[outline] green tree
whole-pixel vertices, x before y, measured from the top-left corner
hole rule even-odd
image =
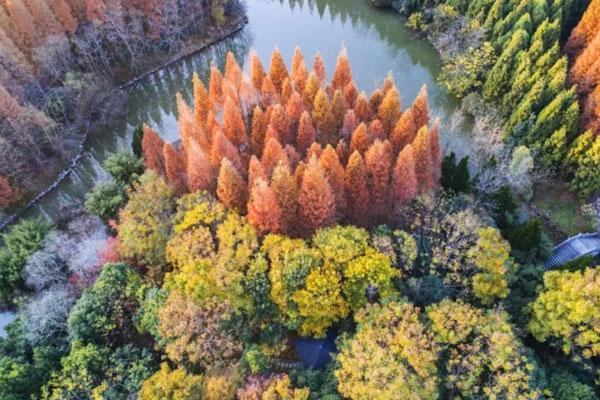
[[[116,182],[123,186],[129,185],[141,175],[144,173],[144,164],[142,159],[137,157],[132,152],[125,150],[119,151],[121,152],[111,154],[104,162],[103,165],[106,170]]]
[[[115,181],[109,181],[95,186],[92,192],[87,197],[85,203],[86,210],[93,214],[98,216],[106,222],[112,219],[117,219],[119,211],[127,202],[127,196],[123,187],[123,186]]]
[[[468,193],[471,189],[471,181],[468,167],[469,157],[463,157],[457,164],[455,152],[451,152],[450,154],[445,156],[442,163],[442,169],[441,184],[444,189],[456,193]]]

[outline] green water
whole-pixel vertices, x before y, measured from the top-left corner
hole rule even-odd
[[[436,77],[440,71],[440,59],[431,45],[424,39],[416,37],[406,29],[396,13],[390,10],[380,10],[373,8],[368,0],[247,0],[247,11],[249,23],[242,31],[194,56],[182,61],[151,76],[127,92],[124,117],[115,118],[110,129],[96,134],[88,141],[83,159],[72,174],[28,212],[27,216],[41,215],[53,220],[64,210],[81,203],[88,191],[98,182],[109,178],[100,165],[109,154],[129,145],[133,128],[141,123],[146,123],[161,133],[165,140],[174,141],[179,137],[176,116],[175,94],[180,91],[190,103],[192,95],[191,75],[195,71],[206,80],[210,64],[215,61],[222,68],[227,51],[233,51],[239,61],[246,61],[249,49],[254,49],[267,66],[273,47],[278,47],[289,62],[295,47],[300,45],[310,69],[313,54],[318,51],[325,57],[328,73],[332,73],[340,46],[345,45],[350,58],[355,81],[359,89],[369,92],[381,84],[388,72],[392,71],[401,96],[403,109],[410,104],[423,84],[428,85],[431,113],[445,121],[457,106],[457,101],[446,94],[436,82]],[[452,137],[442,130],[445,147],[463,154],[466,147],[461,137]]]

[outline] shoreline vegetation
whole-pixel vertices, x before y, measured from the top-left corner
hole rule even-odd
[[[115,87],[107,97],[118,95],[116,92],[128,91],[128,89],[154,74],[184,59],[191,57],[213,45],[237,33],[243,29],[248,22],[246,14],[240,14],[234,20],[230,21],[224,26],[217,29],[213,29],[209,36],[205,38],[198,38],[192,39],[188,45],[184,46],[180,52],[176,55],[163,62],[159,65],[141,73],[126,82]],[[85,146],[89,137],[94,134],[97,130],[87,130],[81,139],[80,143],[75,146],[76,152],[71,158],[67,168],[63,169],[49,185],[39,193],[24,206],[18,210],[4,216],[0,213],[0,231],[2,231],[12,224],[25,213],[37,204],[41,200],[50,193],[54,191],[74,170],[78,165],[82,158],[85,152]]]

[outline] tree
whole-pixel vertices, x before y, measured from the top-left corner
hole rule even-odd
[[[350,157],[346,167],[344,179],[348,202],[348,210],[347,217],[349,222],[359,226],[367,226],[370,222],[370,196],[367,185],[367,171],[363,159],[358,151],[354,151]]]
[[[353,109],[359,122],[366,122],[370,120],[372,116],[373,111],[369,102],[368,98],[364,92],[361,92],[357,97],[354,103]]]
[[[223,76],[219,70],[215,65],[211,65],[209,83],[209,90],[208,88],[209,96],[209,102],[211,110],[216,110],[218,105],[222,104],[223,90],[222,91],[223,83]]]
[[[184,158],[170,143],[165,143],[163,150],[163,154],[165,162],[165,175],[169,184],[174,188],[177,193],[183,193],[187,188],[187,184],[186,167]]]
[[[250,70],[251,80],[256,90],[260,91],[262,87],[264,79],[267,75],[261,61],[255,51],[251,51],[249,56],[250,66]]]
[[[468,165],[469,160],[468,156],[462,158],[457,164],[455,152],[452,152],[444,157],[441,168],[441,178],[440,182],[442,187],[446,190],[456,193],[462,192],[467,193],[471,190],[471,183]]]
[[[289,76],[282,54],[277,48],[272,52],[271,57],[269,71],[269,76],[274,86],[277,91],[277,93],[281,94],[283,83]]]
[[[267,128],[267,122],[262,110],[259,106],[256,106],[253,111],[252,117],[251,138],[251,145],[252,151],[256,156],[261,157],[264,145],[266,126]]]
[[[308,111],[304,111],[301,116],[298,127],[297,140],[297,147],[301,154],[305,154],[308,149],[312,143],[316,141],[316,132],[314,128],[310,114]]]
[[[238,170],[242,170],[243,167],[238,148],[226,137],[219,128],[213,135],[212,145],[210,155],[210,161],[215,172],[220,167],[222,159],[225,158],[229,159]]]
[[[365,154],[365,165],[367,170],[370,196],[371,202],[371,215],[376,221],[383,222],[386,218],[389,206],[390,187],[390,183],[392,164],[391,147],[388,141],[382,142],[376,140]]]
[[[13,24],[12,24],[16,31],[14,34],[18,39],[21,48],[31,48],[38,44],[38,34],[34,28],[36,25],[30,12],[21,0],[7,0],[5,4],[7,10],[11,17]]]
[[[326,73],[325,64],[321,54],[317,52],[314,57],[313,62],[313,69],[312,71],[318,79],[319,83],[324,83],[326,80]]]
[[[304,85],[308,78],[309,74],[301,51],[299,47],[296,47],[293,54],[291,68],[290,77],[294,83],[294,87],[297,92],[302,93],[304,90]]]
[[[89,288],[85,289],[82,295],[73,308],[68,320],[68,328],[70,340],[81,340],[86,343],[92,343],[100,345],[108,345],[122,343],[136,334],[133,323],[134,315],[140,301],[139,294],[143,284],[141,277],[130,267],[125,264],[108,264],[103,269],[97,281]]]
[[[144,164],[142,160],[138,158],[132,153],[126,150],[124,150],[111,154],[103,163],[104,168],[118,184],[125,186],[133,183],[144,171]]]
[[[228,303],[209,299],[200,306],[176,293],[172,293],[167,299],[164,305],[159,311],[159,321],[158,330],[165,343],[165,352],[172,361],[189,367],[200,366],[206,369],[216,367],[223,366],[240,358],[242,351],[242,346],[233,330],[227,327],[228,322],[231,318],[231,311]]]
[[[405,398],[416,397],[424,399],[434,399],[438,397],[438,377],[437,364],[439,349],[431,334],[420,320],[417,308],[411,305],[392,302],[385,305],[369,305],[354,316],[358,324],[356,335],[347,337],[342,341],[337,359],[339,367],[334,372],[338,383],[338,390],[341,395],[350,399],[361,399],[372,398],[375,392],[380,399],[389,398]]]
[[[414,151],[415,169],[415,173],[417,178],[417,182],[420,194],[426,194],[434,188],[433,175],[433,169],[431,157],[431,148],[429,134],[427,127],[425,126],[420,129],[412,145]]]
[[[600,14],[600,3],[597,1],[591,1],[587,9],[579,22],[572,31],[566,46],[567,52],[573,56],[578,54],[600,31],[598,28],[597,21]]]
[[[278,205],[277,200],[271,188],[264,179],[258,178],[251,187],[248,205],[248,213],[247,217],[249,222],[262,234],[269,232],[279,232],[282,228],[282,212]]]
[[[238,104],[228,96],[225,101],[223,108],[223,133],[231,143],[238,146],[243,145],[248,145],[249,141],[246,133],[246,129],[241,110]]]
[[[593,323],[598,317],[600,297],[598,295],[598,288],[600,284],[600,276],[596,268],[587,268],[582,271],[549,271],[544,274],[544,281],[543,288],[534,302],[530,304],[531,318],[528,325],[528,329],[539,342],[547,342],[560,349],[566,354],[573,354],[589,358],[597,356],[600,352],[600,337]]]
[[[411,110],[412,117],[414,122],[417,129],[419,129],[429,123],[429,113],[428,104],[427,87],[424,85],[420,90],[412,105]]]
[[[268,177],[270,177],[274,169],[277,165],[281,163],[285,165],[289,166],[289,160],[283,148],[277,138],[272,137],[267,140],[263,153],[261,161],[265,172]]]
[[[158,134],[148,126],[144,124],[143,129],[142,148],[146,169],[153,170],[158,174],[164,176],[165,172],[165,164],[163,154],[164,141],[160,138]]]
[[[13,188],[7,178],[1,175],[0,176],[0,207],[6,207],[15,202],[20,198],[18,191]]]
[[[188,373],[185,369],[180,367],[174,370],[170,369],[167,363],[162,363],[159,371],[158,371],[144,382],[139,393],[140,400],[150,400],[159,398],[167,400],[187,399],[192,400],[202,400],[203,375],[196,375]]]
[[[165,264],[165,258],[164,249],[170,233],[170,218],[174,210],[173,192],[161,177],[150,171],[141,176],[139,183],[135,183],[129,194],[129,201],[120,213],[120,223],[118,227],[120,239],[120,251],[124,257],[134,259],[148,266],[161,266]]]
[[[322,153],[319,159],[319,163],[321,168],[325,174],[326,178],[332,189],[335,200],[337,217],[336,220],[342,220],[347,206],[344,183],[344,168],[340,162],[336,152],[331,145],[328,145]]]
[[[386,137],[390,135],[396,124],[401,115],[400,106],[400,102],[397,90],[393,86],[386,94],[381,104],[378,109],[377,115],[383,126]]]
[[[70,33],[74,33],[76,29],[77,25],[77,21],[74,16],[71,8],[66,0],[50,0],[48,4],[52,11],[58,21],[62,26],[64,30]]]
[[[351,72],[350,65],[345,47],[343,47],[340,51],[338,56],[333,78],[332,81],[332,86],[333,90],[343,90],[344,87],[353,80]]]
[[[99,217],[106,222],[113,220],[118,217],[119,211],[127,202],[127,196],[123,187],[118,183],[114,181],[110,181],[96,185],[90,194],[89,193],[85,201],[85,207],[87,211]]]
[[[198,143],[194,140],[192,140],[188,154],[186,168],[188,184],[188,188],[191,193],[200,190],[208,190],[212,188],[214,184],[213,169],[208,155],[203,151]]]
[[[350,152],[358,151],[361,154],[365,154],[367,151],[371,143],[368,133],[366,123],[360,123],[354,131],[351,136],[350,148]]]
[[[281,214],[282,232],[285,233],[292,233],[295,229],[295,223],[297,219],[298,201],[298,188],[296,179],[290,172],[289,168],[283,164],[279,164],[274,170],[272,176],[272,190],[282,215]]]
[[[418,192],[418,184],[415,169],[414,155],[412,146],[408,144],[400,153],[397,158],[395,166],[392,173],[392,184],[391,193],[392,199],[391,203],[394,207],[394,217],[398,217],[404,206],[415,198]]]
[[[313,106],[312,117],[318,132],[319,140],[320,143],[326,143],[330,144],[335,143],[334,139],[336,132],[335,120],[327,94],[321,89],[319,89],[314,100]]]
[[[243,178],[228,159],[222,159],[221,166],[217,182],[217,188],[216,193],[218,198],[227,208],[235,210],[241,213],[245,213],[245,211],[247,200],[247,185]]]
[[[309,163],[303,175],[298,196],[298,214],[300,226],[308,232],[312,232],[317,229],[331,224],[334,222],[336,210],[335,198],[330,185],[322,169],[314,157]]]

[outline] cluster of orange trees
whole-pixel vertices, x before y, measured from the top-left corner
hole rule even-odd
[[[574,62],[570,72],[572,82],[577,84],[578,91],[582,99],[582,129],[591,129],[595,135],[600,134],[600,0],[592,0],[587,10],[578,24],[572,32],[567,45],[567,50],[572,57]]]
[[[179,128],[181,140],[179,148],[161,140],[157,133],[145,126],[142,145],[147,168],[162,174],[180,192],[206,190],[214,193],[225,206],[247,215],[248,219],[261,233],[274,232],[306,236],[321,227],[341,222],[367,227],[401,218],[403,209],[411,200],[436,188],[441,175],[441,153],[438,122],[430,129],[426,89],[422,89],[412,105],[402,113],[398,92],[390,75],[369,97],[355,87],[345,49],[341,51],[331,82],[327,81],[323,60],[319,54],[315,56],[312,71],[308,70],[301,51],[296,48],[289,73],[279,49],[272,52],[269,70],[265,70],[256,54],[250,54],[250,76],[243,72],[232,53],[228,53],[225,74],[213,66],[207,89],[198,77],[194,77],[194,110],[178,97]]]

